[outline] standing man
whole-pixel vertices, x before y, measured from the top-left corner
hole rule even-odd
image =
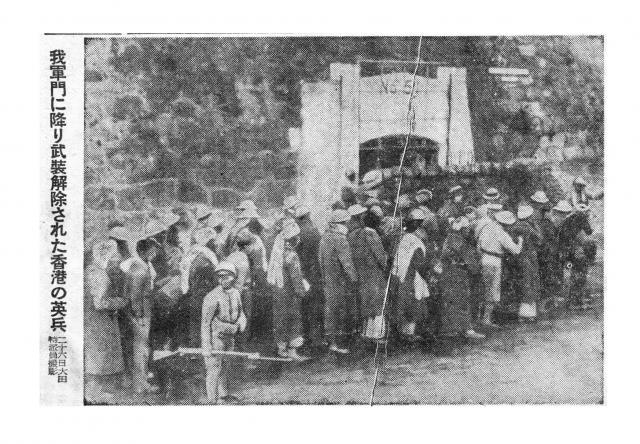
[[[346,210],[338,209],[332,212],[329,221],[329,225],[322,236],[319,245],[319,260],[324,287],[325,303],[324,321],[325,333],[330,344],[329,349],[334,352],[345,354],[350,350],[339,345],[339,341],[347,332],[347,313],[349,285],[357,283],[357,276],[348,241],[346,223],[351,219],[349,214]]]
[[[537,252],[542,241],[542,234],[539,226],[533,217],[534,213],[533,207],[526,205],[518,206],[517,215],[518,220],[515,224],[513,230],[514,235],[522,237],[523,241],[522,249],[517,259],[517,263],[519,275],[519,288],[521,297],[518,315],[521,320],[530,321],[536,320],[537,312],[537,307],[541,294],[541,285]]]
[[[92,247],[92,259],[85,272],[84,331],[84,355],[86,379],[85,384],[85,397],[90,401],[110,401],[114,396],[108,385],[108,378],[124,373],[124,365],[120,331],[118,323],[118,310],[124,309],[129,301],[120,296],[120,288],[115,287],[110,275],[118,266],[117,246],[114,240],[99,242]]]
[[[604,191],[596,192],[591,191],[587,190],[587,183],[583,177],[578,176],[574,179],[573,183],[573,187],[567,198],[569,202],[574,208],[581,204],[585,205],[589,205],[590,200],[597,200],[601,199],[604,195]]]
[[[183,256],[180,264],[181,276],[181,290],[185,296],[183,309],[184,317],[188,319],[188,343],[190,347],[197,347],[200,343],[201,311],[203,298],[216,286],[215,269],[218,263],[218,257],[211,249],[206,246],[215,236],[215,230],[208,227],[196,229],[193,233],[193,243]]]
[[[416,195],[415,199],[417,203],[417,207],[421,209],[425,214],[425,218],[423,222],[423,226],[427,232],[431,236],[437,234],[438,228],[438,222],[436,214],[432,211],[429,205],[433,197],[433,195],[431,191],[425,188],[418,191]]]
[[[394,257],[391,272],[398,282],[398,293],[396,305],[396,322],[399,332],[403,338],[409,341],[415,341],[419,339],[416,328],[420,322],[425,321],[428,313],[427,299],[430,295],[429,282],[432,275],[431,272],[435,263],[434,251],[428,251],[425,245],[426,233],[422,225],[425,215],[422,210],[417,208],[410,211],[405,223],[405,232],[402,236],[398,245],[397,251]]]
[[[276,286],[274,291],[273,308],[273,314],[274,338],[276,342],[278,357],[289,357],[297,361],[304,361],[308,359],[297,352],[304,342],[302,323],[302,302],[305,298],[305,294],[307,290],[301,269],[300,260],[296,250],[298,246],[300,230],[296,223],[286,225],[283,229],[282,234],[285,242],[282,261],[278,261],[282,266],[283,286]]]
[[[513,225],[517,219],[510,211],[500,211],[495,214],[495,220],[488,220],[481,226],[477,227],[477,246],[480,256],[481,270],[485,295],[484,308],[481,323],[489,327],[497,327],[492,321],[492,316],[496,305],[501,301],[502,261],[505,253],[510,253],[516,255],[520,253],[523,243],[522,238],[518,238],[518,243],[514,243],[503,227]]]
[[[237,288],[233,285],[236,274],[235,266],[228,262],[222,261],[217,265],[215,272],[220,285],[207,294],[203,301],[201,317],[201,348],[205,363],[206,375],[205,381],[207,401],[214,404],[220,399],[227,401],[237,401],[236,397],[228,394],[228,363],[224,357],[214,354],[213,351],[233,351],[235,347],[235,335],[244,331],[246,327],[246,317],[243,312],[241,298]]]
[[[247,292],[243,297],[244,310],[248,321],[248,326],[246,330],[248,338],[262,338],[272,322],[266,322],[267,313],[270,317],[270,302],[266,279],[267,265],[266,254],[266,250],[262,241],[259,235],[252,232],[249,227],[244,227],[238,234],[236,242],[237,248],[242,252],[246,254],[249,265],[249,270],[246,287],[248,288]]]
[[[454,219],[451,223],[451,228],[443,244],[440,258],[442,270],[439,281],[441,293],[440,298],[440,316],[441,320],[439,333],[444,336],[462,335],[470,339],[484,339],[485,335],[475,332],[471,324],[471,288],[472,282],[471,277],[479,273],[479,264],[475,247],[469,243],[469,222],[465,216]]]
[[[296,208],[296,221],[300,230],[300,241],[297,248],[297,252],[301,263],[302,274],[309,284],[310,288],[302,302],[303,324],[303,328],[305,335],[310,344],[318,345],[322,342],[323,336],[323,299],[318,251],[321,236],[318,229],[311,220],[310,215],[310,211],[308,207],[301,205]]]
[[[236,273],[236,277],[233,285],[238,291],[241,296],[243,311],[247,319],[247,327],[239,338],[239,346],[242,351],[247,348],[248,336],[251,326],[253,299],[251,276],[251,268],[249,259],[247,252],[254,237],[247,228],[242,228],[235,237],[235,245],[231,247],[233,251],[224,260],[235,265]]]
[[[119,243],[120,254],[124,259],[119,266],[125,276],[124,280],[123,297],[129,301],[129,305],[124,314],[125,326],[123,348],[125,362],[132,377],[134,393],[139,396],[149,393],[154,393],[158,391],[158,387],[150,384],[147,379],[150,354],[150,347],[149,336],[153,303],[152,298],[153,284],[156,274],[151,264],[159,250],[159,245],[150,239],[156,232],[147,230],[146,227],[136,232],[128,231],[125,244]]]
[[[590,243],[586,241],[586,236],[590,236],[593,232],[590,224],[588,215],[589,207],[584,204],[578,204],[576,211],[568,215],[561,223],[558,230],[558,236],[560,260],[563,267],[563,276],[562,293],[565,300],[569,303],[571,308],[584,309],[589,308],[591,302],[586,293],[587,276],[589,265],[595,255],[595,251],[590,251]]]
[[[551,209],[550,202],[544,191],[538,190],[531,197],[531,203],[534,210],[534,215],[532,216],[540,228],[542,238],[537,251],[541,285],[541,302],[539,310],[548,311],[548,302],[553,302],[555,296],[558,292],[559,284],[561,277],[558,273],[559,267],[557,229],[551,220],[549,213]]]
[[[440,238],[443,239],[446,235],[450,224],[449,219],[458,217],[464,215],[463,200],[463,188],[459,185],[451,187],[448,193],[448,198],[442,207],[438,210],[437,214],[440,233],[441,234]]]
[[[359,294],[361,320],[363,320],[362,331],[363,337],[376,341],[385,339],[386,326],[382,311],[386,288],[385,272],[387,267],[387,256],[379,236],[375,229],[370,226],[375,224],[370,220],[373,216],[366,208],[355,205],[349,209],[354,223],[354,229],[347,235],[350,245],[359,283],[357,290]]]

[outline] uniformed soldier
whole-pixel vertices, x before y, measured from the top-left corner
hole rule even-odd
[[[354,221],[354,229],[347,235],[352,252],[353,259],[358,276],[358,294],[359,306],[357,311],[360,315],[363,337],[373,340],[384,340],[387,326],[382,314],[387,280],[385,276],[387,267],[387,256],[379,235],[374,228],[365,225],[365,221],[369,213],[365,207],[355,205],[348,209]]]
[[[332,212],[329,221],[329,226],[321,237],[319,248],[319,261],[324,285],[325,305],[324,319],[325,333],[330,344],[329,349],[337,353],[349,353],[348,349],[340,345],[339,341],[348,333],[346,324],[349,288],[349,284],[356,284],[357,276],[353,262],[350,248],[347,238],[347,231],[346,223],[351,219],[349,214],[346,210],[338,209]]]
[[[234,285],[236,274],[235,266],[229,262],[222,261],[217,265],[215,272],[219,285],[205,296],[202,306],[201,321],[201,350],[204,357],[206,372],[205,384],[208,402],[215,404],[220,399],[227,401],[237,401],[236,397],[228,394],[228,362],[224,357],[214,355],[212,351],[233,351],[235,346],[235,336],[246,329],[246,317],[243,311],[240,293]]]
[[[395,312],[395,319],[398,331],[403,339],[413,341],[420,339],[420,333],[417,327],[425,322],[428,315],[429,309],[427,298],[431,296],[429,285],[435,263],[435,252],[427,250],[424,240],[427,236],[422,224],[426,216],[421,209],[415,208],[408,215],[405,221],[405,231],[399,242],[391,270],[392,274],[397,281],[398,291]]]
[[[303,276],[309,284],[310,288],[302,303],[303,317],[303,328],[306,338],[311,345],[319,345],[323,340],[323,301],[322,284],[318,254],[318,249],[321,236],[318,229],[311,220],[309,208],[303,205],[296,207],[296,221],[300,229],[300,241],[297,248],[298,255],[300,259]]]
[[[148,365],[150,354],[150,346],[149,337],[153,303],[152,294],[156,273],[151,263],[158,253],[160,246],[150,238],[158,234],[158,228],[147,224],[144,228],[134,231],[123,229],[124,233],[118,245],[123,260],[119,266],[125,276],[124,280],[123,297],[130,302],[124,313],[123,350],[126,364],[131,375],[134,393],[138,395],[157,392],[159,387],[151,385],[148,381]]]
[[[500,211],[495,214],[495,220],[489,219],[481,226],[477,227],[477,246],[480,257],[481,269],[485,293],[484,308],[481,323],[486,326],[497,327],[492,321],[493,311],[501,299],[502,263],[505,253],[518,255],[522,248],[522,237],[515,244],[503,227],[513,225],[517,219],[510,211]]]
[[[216,235],[215,230],[209,227],[198,228],[193,233],[193,244],[183,255],[180,266],[181,272],[181,290],[185,296],[182,310],[188,320],[188,344],[192,347],[197,347],[200,342],[200,319],[203,297],[215,287],[216,283],[214,271],[219,261],[217,255],[211,249],[206,246]]]
[[[304,344],[302,320],[302,302],[305,297],[308,285],[303,278],[299,256],[296,251],[299,243],[300,228],[294,223],[284,227],[282,234],[285,241],[282,263],[282,271],[283,279],[282,286],[276,286],[273,301],[273,314],[274,338],[276,342],[278,355],[282,357],[289,357],[297,361],[303,361],[307,358],[298,353],[298,349]]]

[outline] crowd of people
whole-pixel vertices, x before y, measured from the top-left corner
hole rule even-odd
[[[586,284],[588,268],[596,253],[589,217],[589,200],[602,196],[587,192],[585,179],[576,178],[568,198],[552,203],[542,189],[512,208],[505,207],[505,197],[496,187],[486,189],[480,202],[470,202],[462,185],[451,186],[444,206],[433,208],[433,192],[425,188],[399,197],[396,202],[381,199],[376,190],[344,186],[339,199],[334,203],[322,234],[312,220],[312,210],[294,196],[284,200],[281,217],[267,228],[252,200],[243,201],[225,218],[203,203],[154,214],[136,226],[117,221],[111,222],[106,240],[93,244],[85,273],[85,370],[88,392],[109,398],[112,389],[106,381],[118,376],[118,384],[141,396],[160,390],[149,379],[152,350],[171,350],[180,347],[198,348],[204,357],[205,379],[202,402],[234,401],[228,390],[228,358],[222,353],[236,350],[251,351],[255,343],[271,342],[273,355],[299,362],[309,359],[309,354],[324,352],[344,355],[360,344],[413,343],[435,338],[465,338],[480,342],[497,324],[496,312],[511,307],[521,321],[530,322],[554,307],[589,308],[591,301]]]

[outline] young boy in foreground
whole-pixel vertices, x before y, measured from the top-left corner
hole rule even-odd
[[[205,296],[202,309],[201,331],[202,353],[204,357],[206,372],[206,389],[208,402],[215,404],[219,398],[225,401],[233,401],[238,399],[228,394],[228,376],[227,371],[228,363],[224,357],[211,353],[216,350],[233,351],[235,344],[235,335],[246,328],[246,318],[243,311],[240,293],[233,285],[237,275],[236,267],[231,263],[223,261],[218,264],[215,270],[219,285]]]

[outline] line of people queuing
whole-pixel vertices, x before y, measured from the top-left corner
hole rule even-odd
[[[428,188],[400,196],[394,218],[395,202],[381,202],[371,190],[363,193],[344,192],[334,205],[322,234],[312,221],[310,209],[293,196],[284,200],[281,217],[266,231],[255,204],[248,199],[239,204],[230,217],[221,217],[204,203],[153,215],[134,227],[117,221],[111,224],[106,241],[95,243],[87,260],[85,276],[85,369],[88,391],[111,397],[106,377],[118,376],[118,383],[142,395],[160,390],[149,382],[149,365],[152,348],[200,347],[205,359],[206,401],[233,400],[227,389],[228,361],[214,351],[249,350],[258,342],[272,341],[276,355],[303,362],[310,351],[321,348],[337,354],[348,354],[355,338],[375,344],[392,338],[413,343],[430,336],[484,339],[482,328],[496,328],[494,313],[505,292],[516,295],[519,318],[532,322],[549,300],[555,306],[567,302],[584,309],[590,304],[585,284],[589,264],[595,256],[595,244],[590,240],[589,199],[595,197],[584,191],[584,179],[577,178],[570,198],[552,203],[541,189],[511,211],[503,207],[499,190],[487,188],[482,201],[471,207],[461,186],[452,187],[442,208],[432,208],[433,194]]]

